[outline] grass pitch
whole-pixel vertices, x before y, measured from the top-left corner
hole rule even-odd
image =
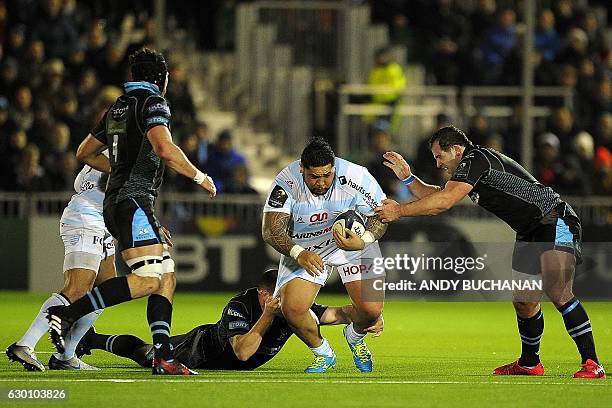
[[[29,373],[16,363],[9,363],[5,356],[0,356],[0,405],[19,406],[25,402],[7,401],[6,396],[8,389],[66,389],[68,394],[67,400],[50,403],[55,405],[93,408],[115,406],[197,406],[296,407],[415,406],[509,407],[524,406],[547,407],[612,406],[612,384],[609,379],[592,381],[571,379],[571,375],[579,368],[579,357],[574,344],[565,331],[560,315],[549,303],[543,307],[546,325],[541,351],[546,373],[544,377],[498,377],[490,375],[494,367],[514,360],[519,353],[520,345],[512,306],[508,303],[431,303],[388,300],[385,306],[385,332],[381,337],[367,339],[374,356],[374,373],[366,374],[357,373],[339,326],[322,328],[339,357],[336,369],[324,375],[308,375],[301,372],[312,360],[310,351],[294,336],[277,357],[259,369],[251,372],[200,371],[200,376],[187,378],[171,377],[155,377],[132,362],[100,351],[84,360],[101,368],[100,372],[62,372]],[[175,301],[172,333],[185,332],[200,324],[217,321],[222,308],[231,294],[178,294]],[[13,292],[0,292],[0,308],[3,318],[0,345],[4,348],[19,338],[47,296]],[[147,340],[151,337],[146,322],[146,301],[138,300],[106,310],[95,326],[100,333],[133,333]],[[612,374],[612,303],[585,302],[593,326],[599,357]],[[47,363],[52,349],[46,335],[36,348],[42,362]],[[321,296],[319,302],[334,305],[347,304],[347,296]]]

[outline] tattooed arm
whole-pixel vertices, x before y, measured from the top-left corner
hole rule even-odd
[[[385,233],[389,225],[381,222],[378,215],[372,215],[367,218],[366,231],[372,232],[371,233],[375,239],[375,240],[379,240]]]
[[[294,244],[287,232],[287,228],[290,218],[290,214],[279,212],[265,212],[262,225],[262,236],[265,242],[270,245],[280,253],[288,256]]]
[[[295,258],[298,264],[304,268],[311,276],[319,276],[324,270],[324,262],[318,254],[295,245],[289,236],[287,230],[287,226],[290,219],[290,215],[282,212],[265,212],[262,227],[262,236],[265,242],[270,245],[279,252],[287,256],[292,256],[291,251],[294,246],[299,249]]]

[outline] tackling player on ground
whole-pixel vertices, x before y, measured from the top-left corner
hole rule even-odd
[[[187,366],[195,369],[250,370],[261,366],[277,355],[293,333],[280,312],[279,298],[272,297],[277,277],[277,269],[264,272],[257,286],[231,298],[223,310],[220,320],[214,324],[207,324],[196,327],[188,333],[171,337],[171,343],[175,349],[175,358]],[[100,349],[131,359],[144,367],[151,367],[153,346],[132,335],[107,335],[91,332],[83,339],[82,347],[86,351]],[[313,304],[310,311],[322,325],[350,324],[353,306],[331,307]],[[383,329],[382,317],[373,327],[366,328],[368,332],[380,335]]]
[[[57,305],[67,305],[83,296],[96,285],[116,276],[114,261],[115,248],[112,237],[105,227],[102,212],[102,208],[107,178],[106,174],[85,165],[75,179],[74,186],[76,192],[64,210],[60,222],[60,233],[65,249],[63,270],[65,285],[59,293],[53,293],[42,305],[40,311],[20,340],[8,347],[6,353],[9,359],[20,362],[27,371],[45,371],[44,365],[38,360],[34,350],[39,340],[49,329],[46,312],[49,307]],[[63,354],[53,354],[49,361],[49,369],[86,370],[96,370],[96,368],[81,361],[75,354],[76,347],[83,336],[103,311],[98,308],[77,320],[68,333]]]
[[[605,378],[604,368],[598,363],[590,321],[582,304],[574,297],[572,288],[576,264],[581,262],[581,251],[582,233],[580,220],[569,205],[563,201],[555,191],[541,184],[518,163],[495,150],[473,145],[462,131],[452,125],[436,131],[430,139],[430,147],[438,167],[446,172],[449,179],[444,188],[424,183],[414,175],[402,156],[394,152],[384,153],[385,164],[407,185],[418,200],[410,203],[400,204],[392,200],[386,200],[376,211],[382,221],[390,222],[406,216],[437,215],[451,208],[466,196],[504,221],[517,232],[512,263],[512,269],[518,277],[531,277],[541,274],[544,291],[562,315],[568,333],[575,342],[582,359],[582,368],[573,375],[577,378]],[[513,293],[513,302],[517,315],[518,327],[522,345],[521,357],[515,362],[496,368],[493,374],[502,375],[543,375],[544,369],[540,361],[539,349],[544,327],[544,320],[540,303],[543,291],[522,291]]]
[[[293,331],[314,353],[315,359],[305,372],[324,372],[335,365],[336,357],[328,341],[321,336],[318,325],[309,310],[319,291],[333,271],[337,270],[354,305],[351,317],[352,323],[346,327],[344,333],[358,369],[364,372],[372,372],[372,356],[364,341],[366,329],[374,324],[381,315],[384,302],[384,293],[373,289],[372,279],[385,277],[372,272],[373,259],[382,256],[377,240],[386,232],[386,225],[379,221],[374,210],[386,196],[376,181],[365,168],[336,157],[329,144],[324,139],[313,139],[302,152],[301,159],[292,163],[280,172],[275,179],[265,204],[262,231],[264,240],[282,254],[275,294],[280,294],[282,312]],[[350,208],[368,217],[365,233],[360,237],[348,229],[345,236],[332,228],[335,218]]]
[[[132,271],[128,276],[110,279],[69,306],[53,306],[48,312],[52,342],[61,353],[64,348],[64,339],[69,329],[76,320],[94,310],[111,306],[148,295],[147,316],[155,348],[153,374],[170,374],[185,375],[196,374],[174,359],[169,339],[172,313],[172,299],[176,284],[173,262],[165,246],[167,239],[154,214],[154,203],[163,177],[164,163],[177,172],[192,179],[214,198],[216,191],[213,181],[192,165],[178,146],[173,143],[170,132],[170,111],[164,96],[168,80],[168,68],[162,54],[144,48],[130,56],[130,69],[133,81],[124,84],[125,91],[107,111],[100,122],[81,144],[76,157],[95,168],[104,169],[109,167],[109,159],[98,154],[104,149],[109,148],[111,172],[104,202],[103,214],[107,228],[116,239],[123,258]]]

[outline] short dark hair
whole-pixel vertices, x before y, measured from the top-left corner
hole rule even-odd
[[[168,66],[162,54],[153,50],[145,48],[138,50],[129,56],[129,63],[130,69],[134,81],[144,81],[153,83],[162,89],[166,80],[166,75],[168,71]]]
[[[275,287],[278,274],[278,269],[268,269],[262,274],[256,286],[260,289],[265,289],[271,291],[273,291]]]
[[[472,146],[473,144],[468,138],[464,132],[456,127],[452,125],[443,127],[438,130],[430,137],[429,142],[430,149],[437,140],[442,150],[447,151],[454,145],[468,146]]]
[[[301,155],[301,164],[304,168],[319,167],[334,163],[335,155],[330,145],[325,139],[318,137],[312,139],[304,149]]]

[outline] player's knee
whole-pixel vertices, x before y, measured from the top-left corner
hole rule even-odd
[[[523,318],[527,318],[531,317],[535,315],[539,309],[539,302],[519,302],[515,301],[513,304],[516,312],[518,316]]]
[[[158,291],[159,290],[161,286],[161,282],[159,278],[155,277],[138,276],[141,288],[145,293],[150,294],[151,294]]]
[[[285,302],[281,302],[281,310],[284,316],[288,321],[292,321],[298,319],[308,313],[309,307],[297,303]]]

